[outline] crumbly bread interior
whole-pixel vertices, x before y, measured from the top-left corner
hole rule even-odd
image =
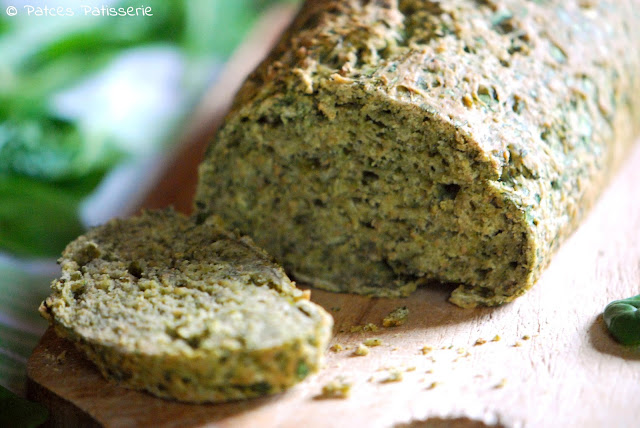
[[[458,306],[499,305],[519,297],[535,283],[561,243],[576,229],[640,132],[640,111],[637,94],[640,90],[640,10],[633,0],[605,1],[553,0],[447,0],[307,0],[290,28],[267,59],[246,79],[201,167],[195,208],[202,217],[216,213],[226,226],[248,234],[279,261],[296,279],[330,290],[382,296],[408,295],[421,283],[434,280],[458,285],[449,299]]]
[[[356,89],[338,101],[325,97],[323,106],[337,119],[330,121],[307,97],[296,101],[296,114],[289,112],[288,127],[279,119],[289,107],[277,105],[256,111],[251,120],[222,130],[216,145],[211,148],[211,158],[230,160],[226,162],[211,161],[201,166],[201,200],[203,206],[220,215],[228,226],[246,231],[280,261],[297,279],[329,290],[391,296],[409,295],[423,279],[478,285],[476,291],[486,303],[501,302],[515,293],[515,288],[526,281],[532,265],[524,218],[508,215],[513,205],[498,189],[486,184],[487,165],[482,163],[462,139],[457,140],[455,128],[436,122],[426,128],[424,115],[399,104]],[[210,192],[206,189],[222,189],[226,192]],[[237,206],[236,211],[223,207]]]
[[[247,238],[239,238],[210,223],[201,224],[171,211],[156,211],[126,220],[115,220],[93,230],[70,244],[61,257],[62,277],[52,284],[53,294],[41,305],[41,311],[53,324],[59,333],[75,341],[108,377],[132,388],[148,390],[156,395],[186,401],[223,401],[278,392],[292,385],[318,369],[331,331],[332,319],[322,308],[308,301],[307,295],[297,288],[271,259]]]

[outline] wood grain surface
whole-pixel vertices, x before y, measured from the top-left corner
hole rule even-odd
[[[500,425],[510,427],[633,427],[640,421],[640,349],[620,347],[607,333],[600,315],[608,301],[640,293],[640,199],[637,192],[640,181],[640,148],[637,144],[626,164],[578,231],[564,244],[541,279],[529,293],[504,307],[467,310],[458,308],[446,302],[450,287],[434,284],[405,299],[380,299],[312,290],[312,299],[332,312],[336,322],[334,343],[347,348],[339,352],[328,351],[325,369],[284,394],[268,398],[218,405],[189,405],[159,399],[110,384],[66,342],[47,332],[29,362],[29,396],[52,405],[53,422],[91,420],[105,426],[323,427],[384,427],[411,423],[415,426],[465,426]],[[351,332],[351,327],[371,323],[380,326],[382,318],[396,307],[406,305],[410,311],[409,321],[401,327],[381,328],[375,332]],[[318,399],[322,386],[340,375],[353,384],[351,396],[346,399]],[[353,356],[353,348],[367,338],[381,338],[383,345],[371,348],[368,356]],[[403,373],[401,382],[385,382],[396,371]],[[434,349],[424,355],[425,345]],[[479,338],[488,342],[476,345]],[[501,340],[491,341],[498,334]]]

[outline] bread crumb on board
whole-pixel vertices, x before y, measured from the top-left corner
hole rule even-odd
[[[494,389],[501,389],[505,387],[507,382],[507,379],[505,378],[503,378],[499,383],[494,386]]]
[[[322,388],[321,394],[317,395],[314,399],[345,399],[350,396],[352,384],[345,377],[339,376],[325,384]]]
[[[404,379],[403,373],[402,371],[396,368],[388,370],[388,376],[380,380],[380,383],[387,383],[400,382]]]
[[[362,343],[360,343],[355,350],[354,349],[353,355],[358,356],[365,356],[369,354],[369,347]]]
[[[482,338],[478,338],[474,344],[474,346],[479,346],[484,344],[488,342],[486,340]]]
[[[496,334],[492,340],[490,341],[494,342],[497,342],[501,340],[501,336]]]
[[[403,325],[407,322],[409,314],[409,309],[405,306],[399,307],[395,309],[385,317],[382,322],[383,327],[395,327]]]
[[[367,339],[362,343],[365,345],[369,347],[381,346],[383,343],[383,341],[381,339],[377,338],[369,338],[371,339]]]
[[[350,333],[367,332],[377,332],[379,328],[378,327],[378,326],[372,323],[368,323],[364,325],[360,325],[352,326],[350,329]]]
[[[432,350],[433,352],[433,347],[426,345],[421,348],[421,351],[424,356],[425,355],[429,354]]]
[[[344,350],[345,349],[341,344],[335,343],[337,344],[333,344],[329,349],[334,352],[336,352],[336,353]]]

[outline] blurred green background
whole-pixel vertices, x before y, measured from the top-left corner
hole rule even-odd
[[[222,0],[74,1],[0,0],[0,385],[23,395],[26,361],[46,326],[37,313],[38,304],[48,293],[49,282],[58,274],[54,262],[66,244],[88,227],[118,212],[118,207],[105,207],[105,197],[95,200],[107,178],[124,165],[146,165],[168,150],[193,108],[261,14],[277,3],[296,3],[296,0]],[[150,6],[153,16],[84,16],[80,4],[91,6],[133,7]],[[75,16],[29,16],[26,6],[72,9]],[[8,391],[0,389],[0,411],[10,395]],[[14,6],[19,13],[13,17],[7,14],[8,6]],[[120,191],[125,199],[133,190],[124,188]]]
[[[240,42],[260,13],[278,0],[176,0],[147,2],[152,8],[153,16],[83,16],[78,1],[51,1],[39,3],[73,9],[76,16],[29,16],[20,2],[2,0],[7,5],[14,5],[20,12],[15,16],[0,15],[0,226],[0,250],[23,256],[56,256],[68,241],[79,234],[83,227],[78,207],[111,169],[128,158],[150,156],[171,141],[170,137],[215,75],[220,66]],[[136,1],[109,2],[115,6],[141,6]],[[38,2],[22,2],[35,6]]]

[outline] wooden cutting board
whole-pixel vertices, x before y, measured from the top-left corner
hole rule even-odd
[[[108,383],[70,344],[47,331],[29,361],[29,396],[50,406],[54,422],[62,426],[92,423],[116,427],[139,426],[168,427],[214,426],[221,427],[385,427],[409,422],[417,426],[479,426],[490,425],[544,427],[631,427],[640,424],[640,349],[621,347],[610,338],[599,315],[608,301],[640,293],[640,199],[640,145],[636,146],[625,166],[583,224],[561,249],[536,286],[527,295],[503,307],[462,310],[446,302],[450,289],[439,284],[422,289],[407,299],[370,298],[312,290],[312,299],[333,313],[336,325],[332,344],[341,344],[346,350],[326,353],[326,368],[286,393],[274,397],[219,405],[189,405],[158,399],[144,393],[127,390]],[[351,332],[352,327],[372,323],[380,326],[381,319],[396,307],[406,305],[410,311],[409,321],[403,326],[364,332]],[[324,384],[340,376],[352,383],[351,397],[345,399],[317,399]],[[381,338],[383,345],[371,348],[368,356],[353,356],[353,348],[367,338]],[[387,382],[392,374],[402,373],[402,381]],[[423,354],[425,345],[433,349]]]

